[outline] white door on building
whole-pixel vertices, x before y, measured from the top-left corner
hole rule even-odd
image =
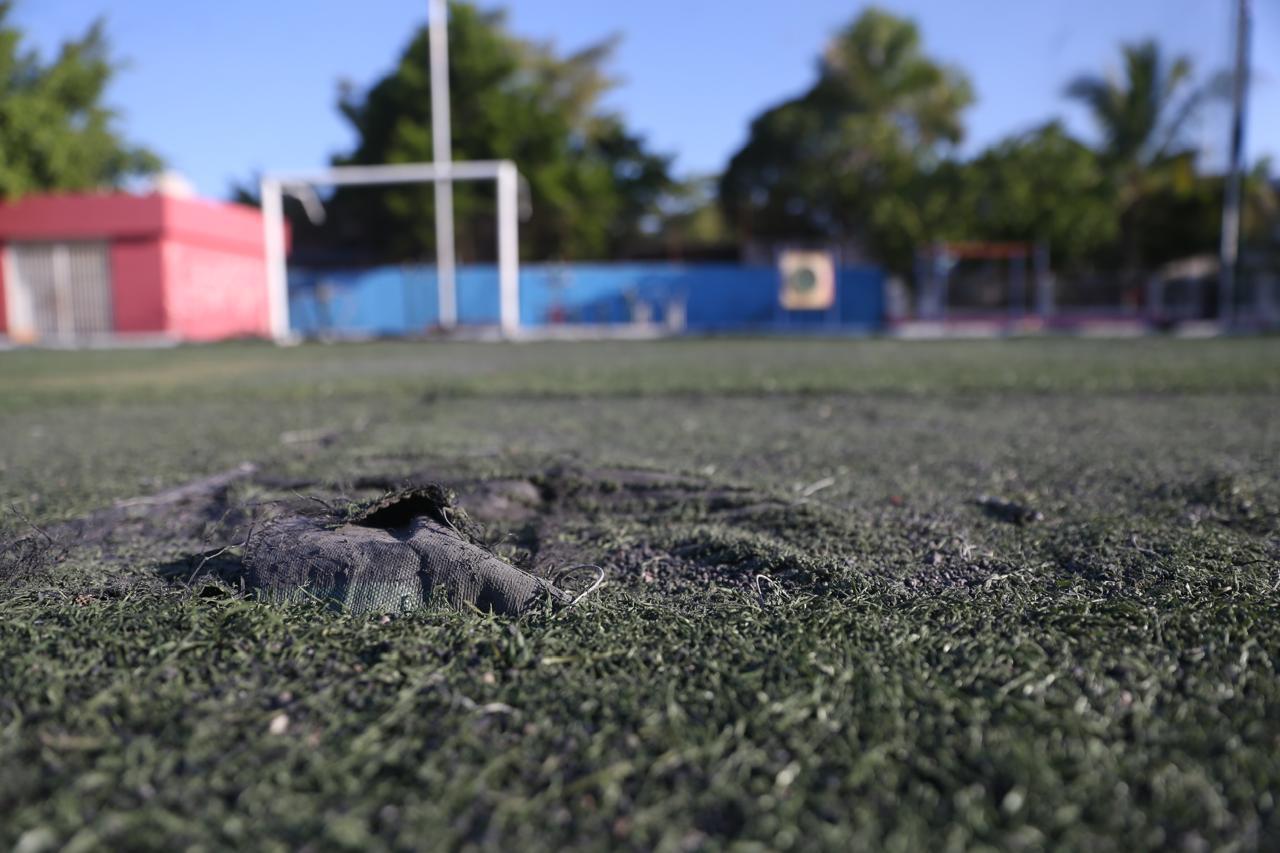
[[[9,336],[19,342],[75,342],[108,335],[112,330],[111,276],[107,243],[78,241],[74,242],[22,242],[9,244],[7,251],[6,289]]]

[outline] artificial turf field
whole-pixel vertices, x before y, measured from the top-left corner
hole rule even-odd
[[[402,849],[423,847],[737,849],[1262,849],[1280,846],[1280,338],[1205,340],[918,342],[789,340],[510,345],[387,343],[278,349],[250,344],[154,351],[0,353],[0,689],[0,849]],[[512,620],[434,609],[394,618],[340,614],[320,603],[260,604],[237,584],[235,547],[254,508],[288,498],[350,503],[423,478],[449,482],[501,554],[543,572],[572,561],[605,565],[609,582],[573,610]],[[180,511],[154,495],[249,462],[257,466]]]

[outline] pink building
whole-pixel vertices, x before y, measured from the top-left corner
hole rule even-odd
[[[159,194],[142,195],[104,194],[32,196],[0,206],[0,335],[16,343],[80,343],[98,340],[159,339],[202,341],[244,336],[268,337],[270,324],[262,216],[251,207]]]

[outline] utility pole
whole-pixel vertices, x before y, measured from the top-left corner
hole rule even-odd
[[[1232,85],[1232,114],[1229,170],[1225,178],[1220,251],[1219,306],[1219,322],[1225,327],[1230,327],[1234,321],[1235,298],[1239,240],[1246,105],[1248,87],[1250,22],[1248,0],[1237,0],[1234,48],[1234,71]]]
[[[445,329],[452,329],[457,324],[457,311],[453,206],[452,164],[447,15],[447,0],[430,0],[429,15],[429,42],[431,89],[431,111],[433,162],[441,176],[434,183],[439,310],[439,325]]]

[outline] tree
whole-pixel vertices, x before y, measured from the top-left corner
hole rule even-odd
[[[959,175],[943,154],[963,137],[961,115],[973,96],[964,74],[933,61],[923,53],[920,34],[914,23],[872,7],[836,36],[819,61],[818,79],[808,91],[761,114],[751,125],[748,142],[732,159],[719,187],[726,216],[743,238],[769,240],[813,239],[867,243],[880,260],[896,270],[909,269],[914,246],[936,236],[949,220],[946,201]]]
[[[1067,96],[1085,105],[1102,134],[1101,153],[1112,166],[1151,168],[1189,151],[1185,138],[1186,128],[1206,98],[1220,87],[1220,82],[1201,87],[1194,84],[1192,62],[1186,57],[1166,58],[1153,40],[1122,46],[1123,70],[1121,77],[1082,75],[1071,81],[1066,90]]]
[[[964,209],[968,211],[963,218],[972,231],[963,236],[986,239],[1031,242],[1048,241],[1056,262],[1068,266],[1086,265],[1114,241],[1119,229],[1119,217],[1104,167],[1095,151],[1068,135],[1056,120],[1032,131],[995,143],[966,165]]]
[[[662,204],[662,213],[654,251],[649,254],[673,258],[732,259],[738,255],[738,248],[728,227],[716,196],[718,175],[700,175],[689,177],[679,182],[667,195]]]
[[[117,114],[102,103],[105,91],[120,65],[111,59],[102,22],[94,23],[82,38],[65,43],[53,61],[45,63],[35,51],[24,48],[22,33],[7,23],[13,4],[0,0],[0,198],[12,198],[33,192],[51,190],[86,190],[118,185],[127,178],[157,171],[161,161],[152,152],[126,142],[117,130]]]
[[[1098,152],[1112,182],[1120,216],[1121,262],[1132,271],[1165,259],[1161,247],[1182,253],[1193,247],[1170,240],[1163,226],[1168,224],[1171,205],[1197,207],[1196,152],[1186,139],[1186,129],[1206,100],[1226,91],[1221,75],[1206,84],[1195,83],[1192,63],[1187,57],[1168,58],[1152,40],[1122,46],[1122,73],[1114,78],[1083,74],[1069,83],[1065,94],[1086,106],[1102,136]]]
[[[599,100],[615,83],[602,70],[617,41],[611,39],[562,57],[551,46],[517,38],[505,30],[503,13],[482,11],[465,2],[451,3],[449,21],[453,151],[454,159],[512,159],[528,183],[534,215],[520,230],[526,257],[568,259],[624,254],[670,184],[669,158],[652,153],[618,116],[601,110]],[[428,32],[424,26],[413,36],[394,69],[363,93],[345,86],[338,105],[359,139],[353,151],[334,160],[339,164],[371,164],[422,161],[432,159]],[[430,186],[403,186],[375,193],[364,190],[341,190],[331,199],[329,235],[348,245],[371,248],[383,258],[410,259],[434,252],[433,195]],[[487,259],[494,253],[493,189],[457,184],[455,198],[459,256],[465,259]]]

